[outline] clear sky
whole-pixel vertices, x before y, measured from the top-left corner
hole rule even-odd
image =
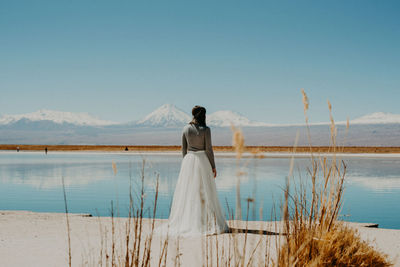
[[[400,0],[289,1],[98,1],[80,1],[0,0],[0,114],[15,114],[35,111],[42,108],[76,112],[88,112],[104,119],[118,121],[136,120],[164,103],[172,103],[189,112],[194,104],[204,105],[209,112],[225,109],[237,111],[251,119],[273,123],[294,123],[304,121],[300,89],[304,87],[309,96],[311,121],[328,121],[326,100],[331,99],[336,120],[345,120],[347,116],[353,118],[377,111],[400,113]]]

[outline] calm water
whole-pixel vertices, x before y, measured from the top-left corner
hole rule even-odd
[[[42,212],[64,212],[64,204],[61,177],[65,179],[67,197],[70,213],[90,213],[94,215],[106,216],[110,215],[112,200],[120,216],[127,216],[129,204],[129,186],[131,180],[135,204],[138,197],[137,193],[140,187],[140,174],[143,159],[146,160],[144,181],[146,205],[148,209],[153,206],[156,177],[160,176],[159,197],[157,217],[162,218],[168,217],[170,205],[179,171],[181,159],[179,155],[156,155],[81,153],[50,153],[46,155],[41,153],[15,152],[2,152],[0,156],[0,210],[28,210]],[[348,167],[342,219],[351,221],[379,223],[380,227],[400,229],[400,158],[382,158],[346,157],[344,159]],[[271,212],[274,202],[278,211],[282,195],[282,188],[289,170],[290,158],[265,158],[254,160],[242,159],[243,163],[240,189],[244,219],[247,214],[247,198],[253,197],[257,200],[250,206],[248,214],[250,220],[271,219]],[[233,158],[217,156],[216,161],[218,172],[217,185],[220,201],[228,215],[228,207],[235,209],[237,161]],[[310,162],[308,158],[297,158],[295,162],[295,177],[306,177],[306,168]],[[116,162],[117,174],[113,174],[112,161]]]

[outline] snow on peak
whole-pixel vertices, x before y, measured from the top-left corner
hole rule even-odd
[[[99,119],[86,113],[78,113],[57,111],[42,109],[35,112],[23,114],[11,115],[5,115],[0,118],[0,125],[10,124],[18,121],[24,119],[32,121],[51,121],[58,124],[67,123],[83,126],[102,126],[116,124],[116,123]]]
[[[400,114],[387,113],[381,112],[376,112],[374,113],[368,114],[350,121],[353,124],[392,124],[400,123]]]
[[[186,124],[191,121],[192,118],[193,117],[171,104],[165,104],[160,107],[143,118],[135,124],[144,126],[165,127],[173,127],[182,126]],[[235,112],[228,110],[224,110],[215,112],[207,116],[207,125],[218,127],[229,127],[232,125],[244,127],[249,126],[267,126],[268,124],[259,122],[255,122],[251,121],[245,117]]]
[[[191,118],[192,117],[172,104],[165,104],[163,105],[147,115],[142,119],[137,122],[138,125],[149,126],[161,126],[168,127],[181,126],[190,122]]]
[[[223,111],[218,111],[211,114],[207,116],[207,124],[212,126],[223,127],[228,127],[232,125],[237,126],[246,127],[246,126],[250,127],[259,126],[267,126],[268,124],[260,122],[257,122],[251,121],[247,118],[240,114],[229,110],[221,110]]]

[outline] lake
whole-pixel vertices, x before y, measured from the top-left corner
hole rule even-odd
[[[39,212],[64,212],[64,203],[62,183],[64,177],[69,213],[90,213],[94,215],[107,216],[111,215],[111,202],[112,200],[116,216],[127,216],[129,207],[129,191],[131,185],[134,202],[137,206],[141,182],[141,172],[144,160],[144,178],[146,217],[153,207],[156,181],[159,176],[159,196],[157,214],[157,218],[167,218],[180,167],[181,157],[178,153],[160,154],[111,153],[61,153],[53,152],[46,155],[39,152],[0,152],[0,210],[27,210]],[[343,207],[341,214],[341,219],[350,221],[376,223],[382,228],[400,229],[400,157],[382,156],[343,156],[347,169]],[[216,160],[218,175],[216,181],[219,198],[226,214],[235,209],[237,174],[239,169],[242,173],[240,180],[240,189],[243,219],[248,215],[249,220],[269,220],[279,218],[279,207],[283,194],[282,190],[289,172],[290,158],[277,156],[258,159],[243,158],[238,164],[235,158],[217,153]],[[310,164],[310,158],[295,158],[294,178],[299,177],[307,179],[306,169]],[[247,198],[254,198],[256,202],[250,203],[247,211]],[[116,162],[117,174],[112,167],[112,162]],[[274,204],[277,211],[276,215],[272,213]]]

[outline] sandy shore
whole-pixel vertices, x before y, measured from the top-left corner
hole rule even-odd
[[[68,266],[68,249],[66,219],[65,214],[55,213],[37,213],[25,211],[0,211],[0,252],[1,266]],[[72,253],[72,260],[73,266],[79,266],[85,263],[95,267],[99,258],[102,237],[108,240],[108,247],[111,242],[111,217],[88,217],[84,215],[72,214],[70,218]],[[390,259],[394,261],[396,266],[400,266],[400,230],[368,228],[364,224],[350,223],[349,225],[358,229],[363,239],[368,241],[371,245],[389,255]],[[268,222],[270,223],[249,222],[248,228],[255,230],[262,229],[269,232],[249,234],[247,238],[247,249],[250,253],[262,237],[262,245],[257,247],[258,252],[262,254],[268,241],[271,247],[270,254],[272,258],[276,255],[275,244],[282,236],[269,234],[272,232],[279,233],[279,223]],[[201,266],[204,249],[201,244],[201,238],[186,238],[179,241],[179,245],[181,254],[180,259],[182,266]],[[123,247],[126,218],[115,218],[117,249]],[[161,250],[161,237],[155,237],[152,246],[152,263],[158,267],[158,256]],[[172,265],[176,259],[176,240],[170,240],[168,248],[168,266]],[[232,238],[231,233],[210,237],[218,239],[219,249]],[[245,228],[245,222],[229,221],[230,227]],[[144,220],[144,232],[149,232],[150,226],[150,220]],[[244,242],[244,234],[238,234],[238,243]],[[166,220],[156,220],[156,226],[162,224]]]

